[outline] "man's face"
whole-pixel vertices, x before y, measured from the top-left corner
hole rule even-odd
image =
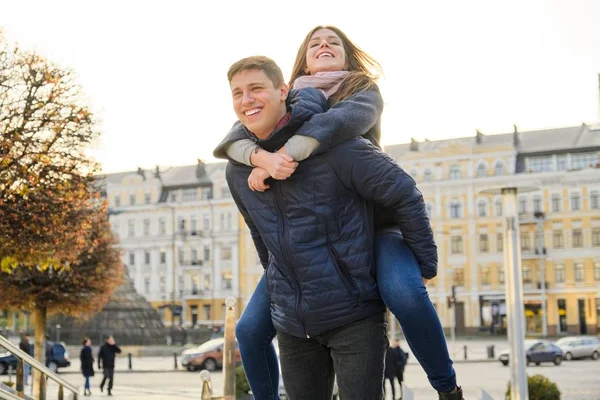
[[[288,93],[288,89],[287,85],[283,84],[279,87],[275,87],[273,83],[262,70],[251,69],[247,69],[233,76],[230,83],[234,110],[238,118],[243,125],[260,139],[266,139],[274,130],[277,124],[285,115],[287,111],[285,103]]]

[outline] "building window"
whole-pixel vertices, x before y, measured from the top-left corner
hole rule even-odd
[[[115,237],[119,237],[120,231],[120,225],[119,221],[115,221],[111,224],[112,226],[112,232]]]
[[[133,206],[134,205],[136,204],[136,198],[135,194],[130,194],[129,197],[129,205]]]
[[[226,227],[227,231],[231,231],[232,229],[232,217],[231,213],[227,213],[226,220]]]
[[[160,264],[166,264],[166,251],[165,249],[161,249],[160,252],[160,256],[159,261],[160,259]]]
[[[525,198],[519,198],[519,214],[525,214],[527,211],[527,199]]]
[[[526,283],[531,283],[531,271],[529,266],[523,266],[522,269],[522,274],[523,282]]]
[[[210,259],[210,247],[207,245],[205,245],[204,248],[204,259],[205,261],[209,261]]]
[[[147,266],[148,265],[151,263],[151,256],[150,252],[146,250],[145,252],[144,250],[144,262]]]
[[[166,277],[162,276],[159,279],[159,289],[160,293],[166,293]]]
[[[128,257],[129,255],[129,265],[135,265],[135,253],[133,252],[129,252]]]
[[[204,316],[204,320],[208,320],[207,321],[211,320],[211,305],[204,305],[203,308]]]
[[[490,283],[490,273],[489,268],[485,267],[484,267],[482,268],[481,269],[481,284],[484,285],[489,285]]]
[[[150,293],[151,280],[150,277],[145,277],[144,280],[144,289],[145,293]]]
[[[197,249],[191,249],[191,259],[192,263],[196,263],[198,258]]]
[[[571,210],[574,211],[579,211],[581,208],[581,196],[577,193],[572,193],[571,196]]]
[[[581,154],[573,154],[571,157],[571,165],[572,169],[582,169],[594,167],[598,162],[598,155],[595,153],[585,153]]]
[[[590,208],[593,209],[599,209],[600,207],[600,195],[598,191],[592,191],[590,194]]]
[[[207,200],[212,199],[212,189],[210,188],[204,188],[202,191],[202,198],[203,200]]]
[[[190,228],[191,232],[197,232],[197,219],[196,215],[191,215],[190,220]]]
[[[451,203],[450,208],[450,218],[454,219],[458,219],[461,218],[462,214],[461,211],[461,204],[457,201],[455,201]]]
[[[498,233],[497,236],[497,251],[499,252],[503,252],[503,235],[502,233]]]
[[[595,247],[600,247],[600,228],[594,228],[592,231],[592,246]]]
[[[572,247],[583,247],[583,234],[581,229],[574,229],[572,233]]]
[[[231,260],[232,258],[232,248],[230,247],[222,247],[221,250],[221,259],[224,260]]]
[[[178,229],[178,231],[182,233],[186,231],[186,220],[182,217],[178,217],[177,225]]]
[[[487,172],[486,167],[484,164],[479,164],[477,170],[477,176],[481,178],[481,177],[485,177],[487,176]]]
[[[182,247],[179,247],[178,250],[178,261],[180,265],[184,263],[184,257],[185,259],[184,250]]]
[[[564,246],[564,242],[563,233],[564,232],[556,230],[558,231],[553,231],[553,248],[556,249],[562,249]]]
[[[196,201],[198,197],[198,189],[196,188],[188,188],[183,190],[182,199],[182,201]]]
[[[495,216],[500,217],[502,216],[502,200],[500,199],[496,199],[495,204]]]
[[[487,252],[489,251],[488,236],[487,234],[480,234],[479,237],[479,248],[480,252]]]
[[[221,189],[221,198],[231,198],[231,194],[230,190],[228,186],[223,186]]]
[[[146,192],[144,196],[144,200],[145,204],[149,205],[150,203],[151,205],[151,193],[147,192]]]
[[[166,221],[164,217],[160,217],[159,220],[159,234],[163,235],[166,234]]]
[[[536,196],[533,200],[533,211],[536,212],[541,212],[542,210],[542,201],[540,197]]]
[[[496,176],[500,176],[504,175],[504,165],[501,161],[497,161],[495,165],[495,174]]]
[[[498,273],[499,283],[503,284],[505,281],[505,275],[503,266],[498,268]]]
[[[177,202],[177,199],[178,197],[176,192],[172,192],[170,195],[171,202]]]
[[[553,170],[553,160],[552,156],[545,156],[543,157],[535,157],[529,158],[529,172],[548,172]]]
[[[486,201],[482,199],[483,200],[479,200],[478,205],[478,216],[481,217],[486,217],[487,215],[487,203]]]
[[[463,245],[462,236],[452,236],[451,239],[451,253],[454,254],[462,254],[463,252]]]
[[[210,291],[212,287],[211,282],[211,275],[209,274],[205,274],[204,277],[204,289],[208,291]]]
[[[150,219],[144,219],[143,222],[143,232],[144,236],[149,236],[150,234]]]
[[[560,264],[557,264],[555,267],[555,279],[556,283],[564,283],[565,281],[565,273],[564,266]]]
[[[456,268],[454,271],[454,284],[458,286],[464,286],[464,269],[462,268]]]
[[[228,270],[222,272],[221,281],[222,289],[225,290],[231,290],[232,288],[232,272]]]
[[[594,264],[594,278],[596,281],[600,281],[600,262],[598,262]]]
[[[575,264],[575,279],[577,282],[581,282],[585,280],[584,266],[582,263],[579,263]]]
[[[460,170],[460,166],[458,165],[452,165],[450,168],[449,179],[454,180],[460,179],[461,175]]]
[[[424,172],[424,177],[423,175],[424,182],[431,182],[432,180],[432,173],[430,169],[426,169]]]
[[[525,251],[529,251],[531,248],[530,237],[528,233],[521,233],[520,237],[521,245],[521,250]]]
[[[119,207],[121,205],[120,196],[121,195],[115,195],[114,199],[114,203],[116,207]]]
[[[566,155],[562,155],[557,157],[557,170],[562,171],[567,170],[568,168],[568,160]]]
[[[560,195],[556,194],[552,195],[552,212],[560,212],[561,210],[561,199]]]
[[[204,215],[203,218],[203,231],[209,231],[210,229],[210,219],[209,215]]]
[[[134,237],[135,235],[135,220],[131,219],[129,220],[128,221],[128,236],[130,237]]]

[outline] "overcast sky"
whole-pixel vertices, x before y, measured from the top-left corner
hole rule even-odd
[[[307,31],[320,24],[336,25],[382,64],[385,76],[380,83],[386,104],[383,119],[383,143],[392,144],[416,140],[472,136],[477,128],[487,134],[510,132],[516,123],[521,131],[598,122],[599,118],[600,28],[600,0],[527,0],[483,1],[479,0],[383,1],[323,0],[310,2],[260,1],[118,1],[0,0],[0,25],[9,41],[35,50],[61,65],[74,69],[102,124],[102,137],[93,153],[107,172],[196,163],[197,157],[212,162],[212,150],[234,122],[226,73],[230,64],[245,56],[260,54],[276,59],[288,78],[296,52]]]

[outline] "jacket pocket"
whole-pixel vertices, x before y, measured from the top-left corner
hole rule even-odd
[[[269,262],[267,267],[265,270],[265,282],[268,290],[270,294],[272,289],[271,285],[274,274],[278,273],[282,279],[286,281],[289,286],[293,289],[295,289],[294,283],[286,276],[273,259],[273,257],[269,252]]]
[[[331,244],[327,244],[328,248],[334,264],[339,275],[346,288],[349,293],[355,300],[360,309],[362,307],[362,303],[360,295],[360,291],[354,280],[352,278],[345,263],[344,263],[339,255],[335,249]]]

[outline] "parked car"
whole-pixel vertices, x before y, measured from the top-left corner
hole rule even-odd
[[[187,349],[182,352],[181,361],[183,367],[190,371],[194,371],[200,369],[205,369],[212,372],[218,368],[222,368],[223,362],[223,355],[224,337],[210,340],[195,348]],[[236,340],[235,358],[237,364],[241,363],[241,357]]]
[[[590,357],[594,360],[600,359],[600,338],[593,336],[572,336],[562,338],[555,342],[556,345],[562,349],[565,361],[579,358],[585,358]]]
[[[69,354],[65,344],[61,342],[59,343],[52,343],[54,352],[53,358],[48,362],[48,368],[53,372],[58,372],[59,368],[65,368],[71,365]],[[9,367],[16,371],[17,362],[17,358],[9,352],[0,353],[0,375],[7,374]],[[34,345],[31,343],[31,354],[34,350]]]
[[[534,362],[536,366],[543,362],[551,362],[557,365],[561,364],[563,357],[563,353],[561,349],[552,342],[544,340],[525,340],[524,346],[526,351],[526,359],[527,365]],[[506,367],[509,363],[509,350],[505,350],[500,353],[498,359]]]

